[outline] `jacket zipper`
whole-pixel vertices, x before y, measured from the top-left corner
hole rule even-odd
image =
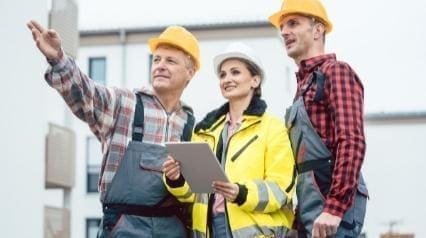
[[[229,142],[234,135],[251,127],[262,122],[259,120],[238,131],[229,137],[228,141],[228,145],[229,145]],[[224,203],[225,208],[225,212],[227,221],[227,224],[226,224],[231,235],[232,238],[232,231],[230,227],[229,217],[227,207],[226,200]],[[212,216],[211,210],[211,206],[213,205],[210,200],[211,194],[209,194],[208,204],[208,208],[207,219]],[[217,151],[215,149],[216,145],[215,138],[213,135],[203,132],[199,132],[199,134],[205,135],[213,138],[213,151]],[[206,230],[206,234],[208,238],[209,236],[209,232],[208,228],[209,226],[207,223]],[[250,140],[248,144],[252,143],[252,141],[256,140],[258,137],[258,135],[255,136],[255,137]],[[227,146],[225,154],[226,157],[228,150],[229,146]],[[216,128],[218,125],[215,126],[215,127]]]
[[[230,136],[228,140],[226,149],[225,153],[225,157],[226,157],[228,152],[229,144],[231,140],[234,135],[251,127],[255,125],[260,123],[261,122],[260,120],[242,129],[237,131],[237,132]],[[231,237],[233,237],[232,231],[230,225],[230,219],[229,214],[227,208],[227,201],[225,200],[224,202],[226,218],[227,224],[226,224]],[[252,141],[256,140],[258,136],[257,134],[255,137],[250,140],[248,144],[245,145],[249,146],[247,145],[253,142]],[[226,166],[224,165],[225,168],[224,169],[226,174],[226,169],[225,171]],[[225,160],[225,165],[227,161],[228,160]],[[243,147],[244,148],[247,146]]]
[[[167,112],[166,113],[166,119],[165,134],[165,141],[168,141],[169,137],[168,139],[169,135],[168,137],[169,133],[169,116]]]
[[[174,111],[169,114],[166,110],[165,108],[157,97],[154,97],[161,107],[164,114],[166,118],[166,124],[164,130],[164,142],[170,141],[169,140],[169,131],[170,117],[176,112]]]

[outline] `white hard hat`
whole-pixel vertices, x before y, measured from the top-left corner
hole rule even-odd
[[[214,59],[214,69],[216,74],[219,75],[220,71],[220,68],[223,62],[229,59],[234,58],[239,58],[244,59],[248,61],[258,68],[262,82],[264,78],[264,72],[262,64],[259,58],[255,55],[254,50],[245,44],[241,42],[235,42],[230,44],[229,44],[225,50],[221,53],[215,56]]]

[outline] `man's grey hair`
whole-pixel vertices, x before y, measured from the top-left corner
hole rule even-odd
[[[186,52],[186,51],[179,47],[175,45],[166,43],[162,43],[158,45],[157,48],[161,47],[172,48],[179,50],[183,52],[185,56],[185,67],[189,70],[196,70],[195,67],[195,61],[191,55]]]

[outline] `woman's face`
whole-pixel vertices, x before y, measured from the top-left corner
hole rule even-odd
[[[258,87],[260,83],[260,76],[252,76],[245,63],[237,59],[230,59],[223,62],[220,69],[219,75],[221,94],[222,92],[223,97],[230,101],[244,98],[248,97],[252,97],[254,89]]]

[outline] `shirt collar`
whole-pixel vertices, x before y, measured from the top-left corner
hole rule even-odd
[[[155,96],[154,91],[152,87],[148,87],[142,86],[141,88],[133,89],[134,93],[141,93],[149,96],[158,100],[159,99]],[[192,113],[192,109],[189,105],[184,102],[180,100],[179,103],[179,105],[175,111],[178,111],[183,108],[183,109],[188,110]]]
[[[153,96],[154,96],[154,93],[152,88],[143,86],[140,88],[134,89],[133,91],[137,93],[142,93],[146,95]]]
[[[227,124],[233,127],[238,127],[242,124],[243,116],[240,117],[235,121],[234,122],[231,120],[230,113],[228,112],[225,117],[225,123],[229,123]]]
[[[329,59],[336,60],[336,56],[333,52],[332,54],[325,54],[317,56],[307,59],[301,61],[300,64],[299,70],[296,74],[298,80],[303,80],[304,76],[308,73],[312,72],[326,61],[331,60]]]

